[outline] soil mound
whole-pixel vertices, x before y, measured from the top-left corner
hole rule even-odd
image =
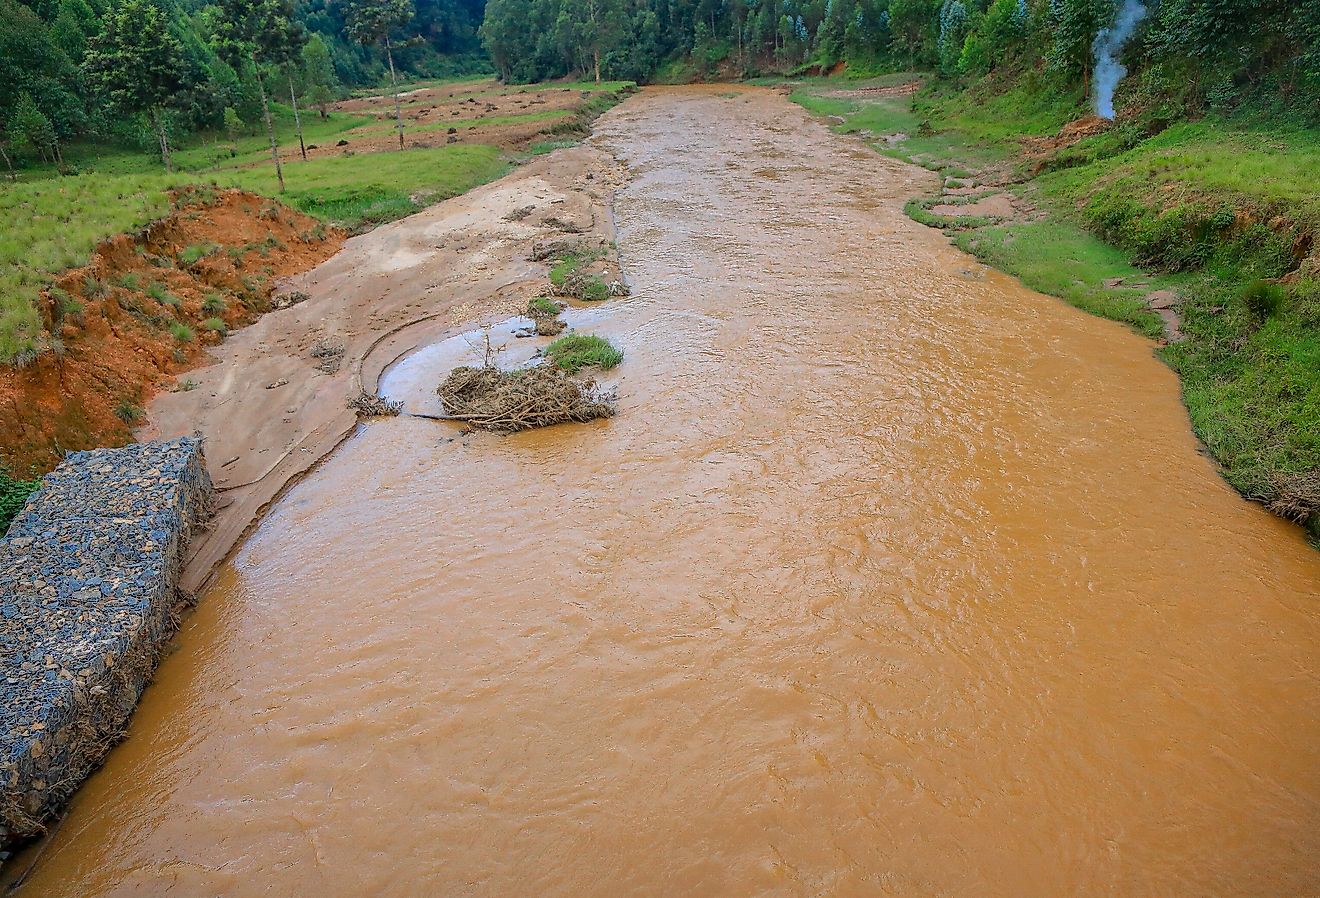
[[[551,365],[540,366],[506,372],[492,366],[476,367],[464,366],[453,370],[438,389],[449,418],[466,422],[477,428],[499,432],[511,432],[568,422],[584,423],[595,419],[610,417],[615,413],[612,397],[590,380],[580,381]]]
[[[175,195],[176,211],[135,234],[115,236],[100,245],[87,265],[61,274],[43,296],[42,315],[56,351],[44,353],[25,368],[0,367],[0,458],[21,474],[52,469],[66,451],[128,443],[148,401],[157,390],[173,385],[171,376],[203,362],[206,346],[220,343],[229,331],[250,323],[275,306],[271,298],[278,278],[309,269],[336,252],[344,235],[271,199],[236,190],[218,191],[194,188]]]

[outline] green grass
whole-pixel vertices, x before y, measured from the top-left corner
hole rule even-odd
[[[238,136],[232,143],[227,135],[211,132],[198,135],[172,150],[172,161],[178,171],[196,173],[243,166],[268,160],[270,155],[269,139],[262,125]],[[85,142],[70,144],[64,151],[65,162],[81,171],[109,175],[153,175],[162,171],[158,155],[147,150]],[[323,121],[315,111],[301,111],[305,144],[312,145],[330,144],[344,132],[374,122],[372,117],[333,112]],[[278,143],[284,149],[297,146],[296,130],[291,108],[273,102],[272,119]],[[58,177],[52,166],[36,166],[22,170],[21,181]]]
[[[193,342],[195,338],[195,334],[192,328],[182,322],[176,321],[169,325],[169,331],[176,342],[183,343],[189,343]]]
[[[0,465],[0,536],[4,535],[13,519],[22,508],[28,496],[40,486],[39,479],[23,480],[14,478],[7,469]]]
[[[1142,273],[1129,263],[1124,253],[1074,225],[1057,221],[1041,221],[982,227],[959,233],[954,240],[959,247],[991,265],[1017,277],[1027,286],[1040,292],[1059,297],[1088,312],[1127,323],[1139,331],[1154,338],[1163,334],[1159,317],[1144,306],[1145,290],[1104,288],[1102,282],[1107,278],[1119,277],[1134,278]],[[1140,281],[1152,283],[1151,290],[1165,285],[1150,278],[1141,277]]]
[[[557,339],[546,347],[543,354],[560,368],[571,374],[588,367],[595,367],[604,370],[612,369],[623,360],[623,352],[606,339],[595,335],[571,334]]]
[[[201,327],[205,330],[224,336],[228,334],[228,327],[222,318],[212,317],[202,321]]]
[[[280,195],[273,171],[265,168],[248,169],[220,178],[221,183],[269,195],[278,195],[280,199],[307,214],[354,229],[405,217],[433,203],[450,198],[506,173],[509,166],[497,148],[475,143],[434,148],[322,158],[286,167],[287,192]]]
[[[541,296],[535,296],[529,302],[529,306],[528,310],[529,314],[552,315],[558,315],[560,311],[559,305],[553,300],[547,297]]]
[[[36,304],[38,293],[61,271],[84,264],[97,244],[113,234],[136,230],[169,211],[167,190],[184,182],[186,176],[157,174],[126,177],[85,175],[9,185],[0,190],[0,219],[6,224],[0,230],[0,363],[33,357],[44,348],[45,338]]]

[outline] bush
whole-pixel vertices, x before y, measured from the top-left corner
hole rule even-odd
[[[1262,280],[1253,280],[1244,287],[1240,295],[1249,312],[1257,321],[1263,321],[1276,316],[1282,311],[1286,298],[1286,291],[1282,285]]]
[[[605,338],[593,335],[572,334],[553,341],[544,351],[545,356],[561,369],[571,374],[587,367],[595,367],[606,370],[616,367],[623,359],[623,353]]]
[[[227,324],[220,318],[216,317],[212,317],[205,320],[202,324],[203,329],[224,336],[228,334]]]
[[[195,338],[194,330],[181,322],[175,322],[170,325],[169,329],[171,334],[176,341],[180,343],[191,343]]]

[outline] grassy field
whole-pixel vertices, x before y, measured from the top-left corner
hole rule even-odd
[[[80,174],[62,176],[48,165],[23,168],[18,184],[0,183],[0,214],[9,226],[0,232],[0,364],[23,363],[55,345],[44,331],[35,305],[39,293],[59,272],[85,263],[96,245],[113,234],[136,230],[168,211],[168,190],[189,183],[241,188],[273,196],[306,213],[354,231],[401,217],[505,174],[515,160],[507,150],[481,143],[484,128],[543,123],[545,140],[534,141],[521,152],[531,156],[571,144],[600,112],[619,101],[616,92],[636,87],[630,82],[567,82],[503,89],[487,76],[417,83],[409,87],[460,87],[460,97],[568,89],[584,95],[575,109],[539,110],[522,114],[453,119],[408,127],[408,134],[441,132],[454,128],[466,134],[462,143],[412,148],[405,152],[365,152],[285,161],[286,191],[281,194],[269,158],[269,141],[263,129],[239,135],[199,135],[172,152],[177,172],[167,176],[151,152],[136,148],[74,143],[65,150],[65,161]],[[369,142],[391,132],[394,123],[373,115],[333,112],[324,120],[314,109],[302,111],[304,142],[324,147],[343,139]],[[291,108],[273,103],[272,114],[279,143],[286,153],[298,144]],[[392,112],[392,103],[385,99],[381,115]],[[373,90],[363,96],[389,96]]]
[[[216,183],[274,196],[309,215],[355,230],[407,216],[431,204],[462,193],[479,184],[498,178],[509,170],[510,164],[498,148],[480,144],[459,144],[440,147],[411,149],[403,153],[380,153],[315,159],[290,165],[286,173],[287,191],[280,195],[272,167],[242,169],[213,179]]]
[[[1047,220],[1000,223],[960,221],[950,231],[959,246],[1037,289],[1156,337],[1160,322],[1143,302],[1147,290],[1177,290],[1185,339],[1157,351],[1182,377],[1184,396],[1196,432],[1221,464],[1224,475],[1242,493],[1307,526],[1320,538],[1320,269],[1302,259],[1320,234],[1320,197],[1314,174],[1320,170],[1320,133],[1277,121],[1208,119],[1192,122],[1128,121],[1059,149],[1040,152],[1033,140],[1053,136],[1064,124],[1084,114],[1080,97],[1033,91],[1030,82],[997,92],[983,88],[961,93],[926,88],[912,97],[847,99],[822,95],[859,86],[856,82],[820,79],[801,83],[791,97],[813,113],[843,118],[834,129],[863,135],[880,152],[912,161],[953,178],[990,167],[1013,182],[1009,190],[1047,213]],[[1105,288],[1104,279],[1139,275],[1150,286],[1142,290]],[[917,220],[933,219],[918,198],[907,207]]]

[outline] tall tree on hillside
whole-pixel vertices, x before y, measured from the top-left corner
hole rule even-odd
[[[163,116],[165,104],[182,87],[183,55],[181,46],[169,31],[165,14],[149,0],[126,0],[106,14],[101,34],[90,39],[83,66],[90,80],[100,88],[113,108],[128,114],[147,114],[157,135],[163,163],[167,171],[172,171],[169,143]]]
[[[404,128],[398,91],[396,71],[393,58],[391,33],[406,26],[412,19],[414,12],[413,0],[351,0],[346,26],[350,37],[364,45],[382,43],[385,48],[390,71],[400,151],[404,148]]]
[[[319,33],[314,33],[304,47],[302,53],[302,62],[307,102],[318,109],[322,119],[327,118],[327,105],[335,99],[336,77],[329,49]]]
[[[256,81],[280,191],[285,189],[284,177],[261,69],[263,65],[278,65],[286,58],[288,40],[294,13],[290,0],[219,0],[212,21],[212,40],[218,55],[238,72],[248,63],[256,70]]]
[[[303,134],[297,100],[295,81],[296,68],[300,64],[302,51],[307,42],[307,32],[303,25],[290,17],[281,21],[282,32],[272,39],[272,54],[282,67],[288,82],[289,92],[302,159],[307,160],[307,152]]]

